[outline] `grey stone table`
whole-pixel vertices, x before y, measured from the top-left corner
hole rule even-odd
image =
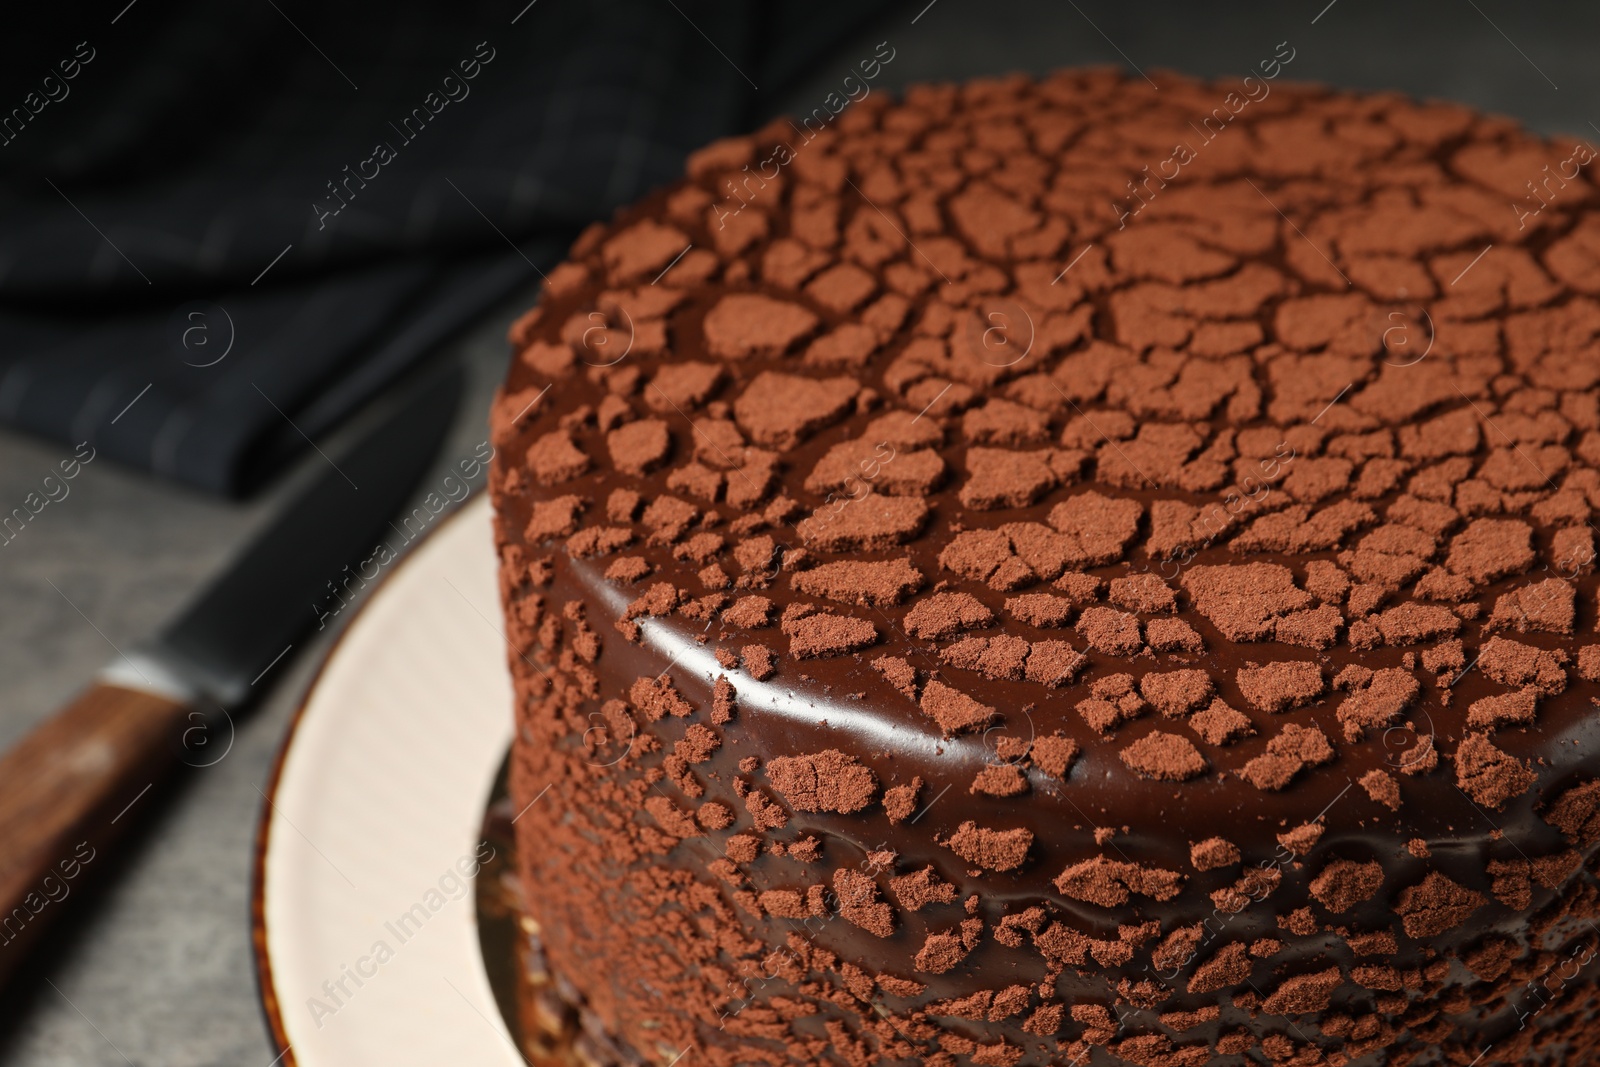
[[[1540,130],[1600,138],[1591,121],[1600,122],[1600,5],[1514,5],[1496,0],[1383,6],[1351,0],[1190,6],[1084,0],[1062,4],[999,0],[917,0],[847,40],[807,83],[770,102],[772,114],[813,110],[883,40],[895,51],[874,86],[889,89],[914,81],[1105,63],[1214,76],[1246,73],[1286,40],[1296,53],[1286,77],[1455,99],[1518,118]],[[266,776],[290,716],[331,636],[331,628],[262,680],[271,689],[260,708],[240,722],[233,748],[217,765],[191,775],[165,799],[150,797],[152,826],[103,892],[84,895],[67,932],[25,967],[15,988],[0,999],[0,1063],[40,1067],[136,1064],[269,1066],[275,1055],[262,1024],[249,945],[251,849]],[[0,556],[0,743],[9,744],[74,693],[115,651],[147,633],[182,604],[283,499],[289,484],[244,507],[218,503],[97,461],[72,482],[68,498],[49,505]],[[513,301],[453,346],[472,372],[467,398],[429,486],[484,437],[487,400],[504,367],[504,328],[531,293]],[[0,434],[0,510],[9,511],[70,451],[52,444]],[[703,62],[722,61],[708,44]]]

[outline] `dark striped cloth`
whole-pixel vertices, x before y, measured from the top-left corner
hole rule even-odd
[[[883,4],[835,0],[560,0],[370,4],[267,0],[238,4],[115,0],[90,11],[35,4],[8,16],[0,63],[0,423],[72,446],[85,439],[114,460],[215,494],[246,494],[407,367],[557,258],[580,227],[677,175],[689,149],[752,125],[764,102],[823,55],[832,41]]]

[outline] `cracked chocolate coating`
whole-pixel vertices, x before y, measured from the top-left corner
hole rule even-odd
[[[518,830],[524,877],[551,965],[622,1045],[663,1064],[688,1049],[715,1063],[1133,1063],[1384,1062],[1561,1057],[1589,1047],[1600,802],[1593,709],[1600,692],[1592,515],[1600,496],[1600,244],[1594,187],[1576,176],[1531,220],[1507,200],[1569,151],[1458,107],[1276,84],[1210,139],[1186,123],[1237,87],[1165,78],[1160,89],[1093,71],[912,89],[900,104],[874,94],[809,142],[784,123],[697,153],[684,180],[584,235],[511,336],[518,355],[494,412],[496,523],[519,727],[511,781],[517,808],[550,790]],[[1145,181],[1176,137],[1192,149],[1177,178]]]

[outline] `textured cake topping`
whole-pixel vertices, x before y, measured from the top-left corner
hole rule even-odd
[[[1446,1043],[1470,1062],[1482,1017],[1515,1015],[1507,984],[1597,909],[1577,870],[1600,841],[1600,772],[1579,736],[1600,680],[1592,510],[1600,501],[1600,200],[1583,172],[1534,215],[1515,210],[1545,165],[1569,152],[1457,107],[1280,85],[1236,110],[1238,86],[1088,73],[914,89],[901,104],[874,93],[812,137],[783,122],[699,153],[685,182],[585,235],[511,336],[519,357],[496,413],[496,495],[508,609],[518,683],[545,755],[524,757],[567,792],[573,850],[629,872],[641,925],[695,961],[693,973],[648,949],[634,977],[734,1044],[702,1043],[721,1062],[814,1062],[825,1046],[847,1062],[1042,1063],[1092,1050],[1163,1067],[1259,1049],[1274,1063]],[[781,985],[738,993],[746,964]],[[670,1058],[700,1032],[676,1019]],[[575,619],[555,599],[589,603]]]

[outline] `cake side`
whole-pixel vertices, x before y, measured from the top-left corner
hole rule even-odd
[[[492,480],[519,722],[511,776],[525,881],[552,966],[624,1049],[664,1064],[691,1047],[712,1063],[1071,1063],[1094,1049],[1140,1064],[1195,1063],[1257,1049],[1275,1061],[1446,1055],[1555,1056],[1588,1047],[1594,943],[1596,804],[1593,504],[1600,502],[1595,191],[1577,174],[1547,202],[1520,187],[1567,153],[1465,109],[1258,81],[1247,103],[1228,86],[1089,73],[914,89],[900,105],[874,94],[821,133],[781,125],[703,150],[686,180],[585,234],[512,337],[519,354],[493,416],[498,455]]]

